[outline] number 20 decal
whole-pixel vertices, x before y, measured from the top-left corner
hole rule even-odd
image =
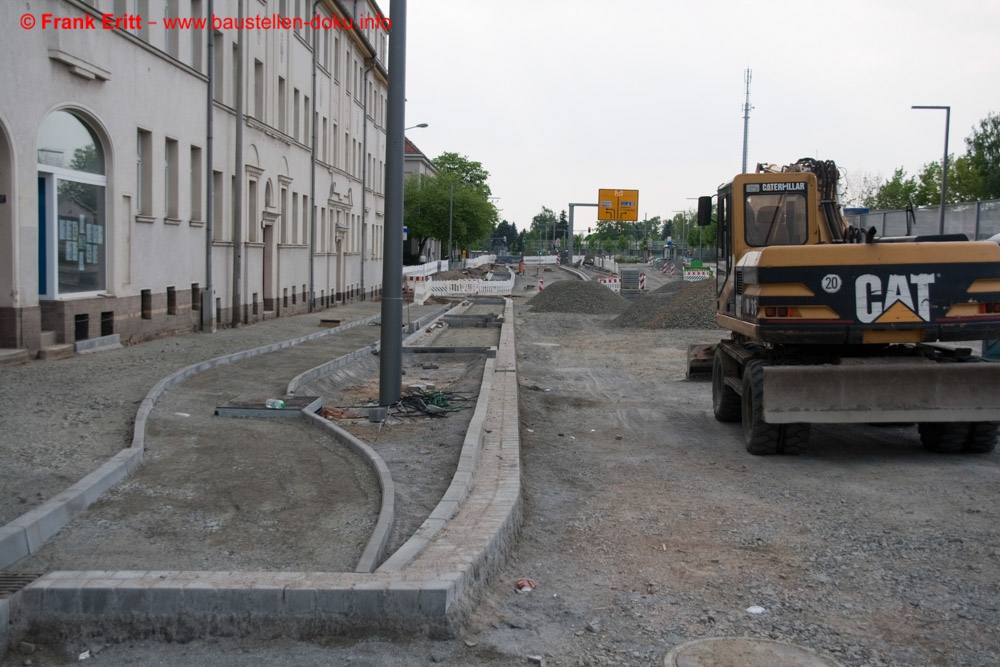
[[[828,274],[822,278],[822,287],[825,292],[832,294],[837,292],[841,289],[842,281],[838,275],[834,274]]]

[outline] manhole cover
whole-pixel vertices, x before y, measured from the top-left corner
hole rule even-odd
[[[16,593],[42,575],[41,574],[33,573],[0,572],[0,599],[7,598]]]
[[[740,638],[712,638],[687,643],[677,647],[668,653],[664,660],[664,667],[843,667],[833,659],[822,656],[810,649],[791,644],[764,639]]]

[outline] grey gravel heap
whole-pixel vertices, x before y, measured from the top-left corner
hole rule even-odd
[[[628,309],[610,323],[611,327],[657,329],[680,328],[712,328],[716,327],[714,319],[716,306],[715,280],[706,280],[691,282],[676,280],[654,291],[643,294],[629,305]]]
[[[599,314],[611,314],[622,313],[628,307],[629,302],[606,286],[594,281],[585,281],[565,280],[554,283],[535,295],[530,301],[532,312],[553,312]]]

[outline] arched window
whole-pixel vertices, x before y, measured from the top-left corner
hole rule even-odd
[[[73,113],[60,110],[50,114],[41,125],[38,142],[39,226],[39,295],[53,299],[63,295],[106,291],[106,186],[105,155],[100,141],[90,126]]]

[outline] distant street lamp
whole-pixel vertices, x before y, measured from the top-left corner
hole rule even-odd
[[[418,128],[426,128],[429,126],[428,123],[421,123],[410,127],[404,128],[404,132],[407,130]]]
[[[942,163],[942,182],[940,206],[939,217],[939,234],[944,234],[944,223],[946,199],[947,166],[948,158],[948,144],[950,124],[950,106],[911,106],[912,109],[923,110],[946,110],[946,128],[944,142],[944,155]]]

